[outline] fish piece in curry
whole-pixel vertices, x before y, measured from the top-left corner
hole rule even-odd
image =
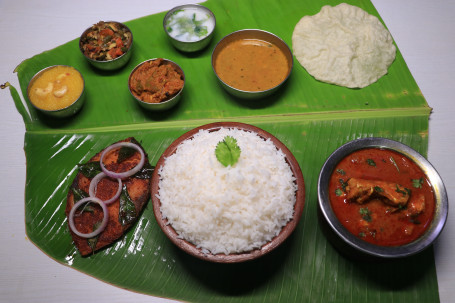
[[[350,178],[347,182],[346,193],[347,191],[347,200],[361,204],[362,204],[372,199],[379,199],[389,205],[396,207],[402,207],[406,205],[410,197],[410,191],[404,187],[396,183],[376,180],[369,180],[354,178]]]

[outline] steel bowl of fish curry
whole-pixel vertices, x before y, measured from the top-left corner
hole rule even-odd
[[[320,209],[331,228],[345,243],[366,254],[390,258],[408,256],[419,252],[428,246],[437,238],[445,223],[447,216],[447,196],[441,179],[429,162],[416,151],[405,145],[395,141],[382,138],[366,138],[352,141],[342,146],[331,155],[323,166],[319,178],[318,189]]]

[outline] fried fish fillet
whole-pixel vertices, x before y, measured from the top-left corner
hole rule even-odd
[[[82,256],[87,256],[115,242],[133,225],[150,199],[150,185],[153,168],[149,163],[147,155],[139,143],[131,137],[118,142],[129,142],[137,144],[144,152],[146,158],[143,168],[133,176],[123,179],[122,192],[119,198],[107,206],[109,217],[107,226],[100,234],[93,238],[84,238],[77,235],[70,229],[73,241]],[[90,159],[87,163],[79,165],[79,170],[69,190],[67,197],[67,203],[65,211],[67,218],[75,202],[89,196],[90,181],[101,171],[99,162],[103,149]],[[139,163],[141,156],[139,152],[131,148],[115,149],[105,155],[103,163],[108,170],[116,172],[122,172],[130,170]],[[104,215],[100,206],[94,203],[87,203],[78,208],[74,217],[75,226],[78,231],[85,234],[96,230]],[[104,201],[114,196],[118,189],[119,184],[116,179],[105,177],[98,184],[94,195]]]

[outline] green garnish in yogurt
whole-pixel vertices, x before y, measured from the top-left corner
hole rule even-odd
[[[197,41],[209,35],[213,31],[214,25],[214,21],[211,15],[198,8],[186,8],[182,9],[179,9],[173,12],[166,21],[166,31],[174,38],[181,41]]]

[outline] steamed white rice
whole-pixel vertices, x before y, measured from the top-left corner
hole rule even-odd
[[[292,217],[296,197],[295,193],[297,189],[295,179],[282,151],[277,149],[271,140],[266,141],[256,134],[237,129],[222,128],[217,132],[200,131],[190,140],[186,140],[179,145],[176,152],[165,160],[165,164],[159,168],[158,172],[160,176],[158,196],[161,202],[162,217],[167,219],[180,237],[194,244],[205,252],[230,254],[244,252],[259,248],[275,237]],[[236,139],[241,152],[238,162],[231,167],[224,167],[215,157],[215,147],[226,135]]]

